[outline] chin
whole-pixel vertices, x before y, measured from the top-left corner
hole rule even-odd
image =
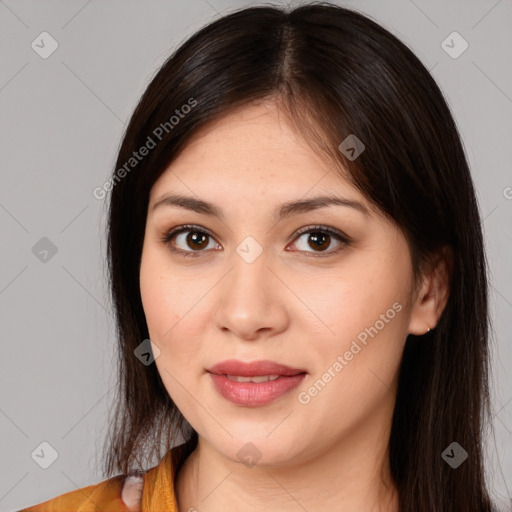
[[[261,466],[274,466],[285,465],[298,456],[303,452],[304,440],[294,440],[292,435],[287,436],[284,431],[272,438],[273,434],[268,437],[268,431],[263,434],[257,434],[251,435],[249,430],[246,430],[244,434],[239,436],[235,435],[227,440],[226,439],[222,445],[212,444],[215,449],[233,462],[240,463],[248,467]]]

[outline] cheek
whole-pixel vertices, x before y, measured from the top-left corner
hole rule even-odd
[[[342,349],[343,345],[361,334],[360,338],[364,341],[364,333],[376,325],[380,333],[401,330],[404,324],[408,286],[407,276],[405,271],[400,278],[393,268],[385,268],[378,266],[371,268],[368,264],[363,272],[352,271],[348,274],[330,280],[328,286],[315,293],[309,303],[323,324],[329,328],[330,334],[325,327],[323,339],[330,340],[337,349]]]
[[[316,343],[303,347],[309,357],[312,373],[307,383],[297,394],[298,407],[309,417],[316,417],[324,420],[311,425],[312,435],[333,439],[344,435],[351,429],[363,423],[372,414],[386,414],[384,409],[392,407],[393,393],[405,339],[405,326],[406,309],[395,293],[375,294],[361,287],[355,287],[332,297],[333,304],[330,317],[336,320],[330,323],[336,335],[322,335]]]
[[[156,263],[149,253],[144,253],[141,263],[140,276],[140,286],[141,298],[145,316],[151,338],[156,340],[161,339],[164,333],[180,318],[173,308],[172,301],[173,294],[169,294],[169,284],[165,279],[160,268]]]
[[[174,275],[166,269],[166,265],[158,251],[145,248],[142,257],[140,271],[140,286],[141,298],[150,338],[160,351],[159,355],[155,360],[155,364],[168,394],[181,411],[185,411],[189,416],[193,416],[194,411],[190,409],[190,396],[185,390],[192,389],[192,384],[196,377],[194,372],[198,368],[192,368],[192,361],[197,361],[197,353],[198,345],[194,343],[190,333],[186,331],[185,325],[187,321],[186,312],[190,307],[186,307],[187,300],[183,295],[183,291],[179,286],[181,281]]]
[[[205,379],[203,359],[205,356],[201,333],[205,330],[201,326],[199,306],[193,307],[202,294],[190,293],[184,296],[171,279],[156,275],[145,281],[145,292],[141,291],[150,338],[160,348],[160,354],[154,362],[167,393],[183,416],[199,431],[206,432],[212,428],[210,415],[206,415],[198,400],[201,396],[201,386]]]
[[[166,270],[162,257],[156,250],[145,246],[142,256],[140,270],[140,287],[141,299],[150,339],[159,348],[160,353],[155,362],[163,381],[166,382],[168,376],[164,369],[172,374],[174,370],[171,365],[179,353],[167,340],[175,339],[174,334],[179,327],[182,317],[181,310],[178,306],[178,299],[181,295],[179,290],[177,290],[175,280],[171,279]]]
[[[186,276],[180,275],[178,269],[169,267],[169,259],[165,252],[157,248],[147,246],[143,252],[141,261],[140,274],[140,290],[142,303],[150,338],[160,348],[160,355],[155,361],[164,381],[168,381],[167,376],[163,370],[167,369],[172,375],[192,375],[192,371],[197,369],[198,356],[201,344],[201,333],[204,329],[203,321],[205,316],[201,314],[203,302],[198,302],[208,289],[206,282],[204,292],[198,285],[197,276],[190,274]],[[197,367],[192,370],[195,362]]]
[[[350,271],[338,276],[329,283],[329,288],[322,288],[311,304],[312,308],[329,328],[324,328],[322,335],[318,337],[318,343],[310,344],[307,348],[312,358],[315,377],[329,383],[330,392],[325,394],[336,401],[349,387],[353,396],[369,398],[375,390],[375,384],[379,385],[379,379],[387,386],[392,385],[400,360],[407,333],[408,317],[408,294],[412,281],[411,269],[405,253],[389,251],[388,257],[369,254],[368,259],[360,258],[356,264],[350,266]],[[331,378],[324,373],[336,374],[336,378]]]
[[[169,265],[169,255],[161,248],[148,243],[144,245],[141,259],[140,272],[140,290],[142,303],[150,334],[161,341],[175,329],[177,324],[184,314],[183,307],[186,300],[186,288],[179,276]]]

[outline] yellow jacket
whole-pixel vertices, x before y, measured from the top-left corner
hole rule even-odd
[[[131,473],[127,475],[118,475],[98,483],[66,493],[39,504],[22,509],[18,512],[164,512],[178,512],[174,489],[174,479],[176,471],[186,457],[188,451],[183,448],[184,444],[173,448],[166,453],[158,465],[151,468],[145,472]]]

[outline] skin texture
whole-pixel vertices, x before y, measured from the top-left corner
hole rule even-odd
[[[155,362],[168,393],[199,436],[199,444],[176,476],[176,490],[180,510],[215,511],[221,510],[284,511],[310,510],[363,512],[397,511],[397,492],[390,481],[387,449],[400,360],[408,333],[420,335],[436,325],[448,297],[446,267],[443,262],[426,275],[415,291],[409,247],[400,229],[372,208],[371,204],[330,162],[307,144],[273,103],[260,103],[234,111],[203,128],[164,172],[151,190],[140,272],[141,294],[151,340],[161,351]],[[300,386],[270,404],[259,407],[236,406],[218,394],[206,369],[218,362],[231,358],[249,361],[268,359],[309,372]],[[271,212],[285,202],[326,194],[341,196],[364,204],[368,214],[347,206],[330,206],[293,215],[277,223]],[[331,371],[331,380],[307,403],[299,402],[299,393],[304,393],[328,371],[366,328],[377,325],[377,332],[339,371]],[[169,205],[153,210],[153,205],[167,193],[182,194],[212,202],[224,211],[223,220]],[[167,244],[161,240],[167,231],[184,224],[193,224],[214,234],[201,247],[187,242],[187,232],[176,236]],[[343,231],[352,241],[347,245],[332,238],[315,248],[310,232],[297,235],[299,229],[318,224]],[[255,239],[264,252],[249,264],[235,250],[248,235]],[[236,453],[250,441],[262,454],[254,468],[240,462]],[[186,257],[169,251],[170,244],[184,251],[200,253],[198,257]]]

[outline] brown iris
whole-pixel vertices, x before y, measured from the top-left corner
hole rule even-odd
[[[316,250],[324,248],[328,248],[330,244],[330,235],[324,233],[318,232],[312,232],[308,238],[308,243],[310,247]],[[313,243],[309,242],[313,241]]]
[[[194,249],[201,249],[205,248],[208,244],[208,235],[204,233],[191,231],[186,237],[186,241],[189,246]]]

